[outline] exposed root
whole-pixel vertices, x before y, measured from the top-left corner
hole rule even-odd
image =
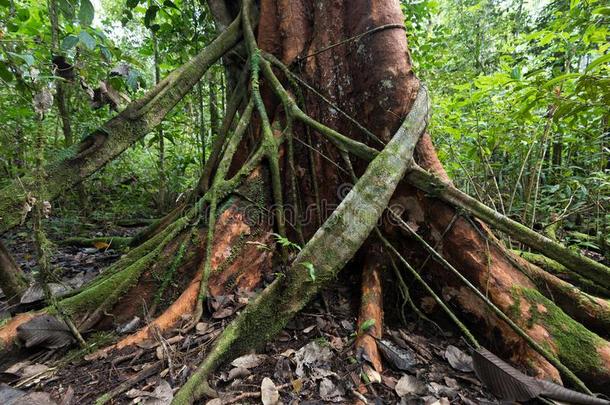
[[[560,279],[552,274],[548,273],[520,258],[516,256],[520,269],[528,275],[534,282],[542,294],[546,296],[575,320],[586,326],[589,329],[599,334],[604,337],[610,336],[610,301],[600,298],[591,296],[583,292],[569,283]]]
[[[117,342],[113,348],[120,349],[131,345],[135,345],[149,339],[153,339],[153,334],[152,330],[155,329],[162,333],[176,326],[183,318],[187,314],[192,313],[196,303],[201,279],[201,273],[199,273],[177,299],[159,316],[148,325],[137,332],[128,336]]]
[[[66,245],[82,247],[94,247],[100,249],[122,249],[131,246],[132,237],[106,236],[103,237],[88,238],[78,237],[73,237],[65,239],[61,243],[62,245]]]
[[[453,185],[418,167],[414,167],[406,177],[407,181],[417,187],[454,206],[466,211],[482,220],[490,226],[505,232],[512,237],[564,265],[576,273],[597,283],[605,288],[610,288],[610,268],[578,253],[560,244],[497,212],[457,189]]]
[[[29,312],[25,313],[19,314],[12,318],[5,324],[0,328],[0,352],[8,349],[14,344],[17,337],[17,328],[21,325],[29,321],[35,317],[43,313],[44,312]]]
[[[383,329],[383,297],[381,279],[381,273],[383,270],[383,265],[377,254],[369,254],[366,259],[362,271],[362,285],[361,304],[358,322],[358,336],[355,343],[356,347],[361,348],[377,372],[383,372],[381,357],[377,345],[376,339],[381,338]]]
[[[397,185],[410,164],[415,145],[427,122],[428,104],[425,89],[421,88],[414,106],[400,129],[376,159],[372,161],[364,174],[340,205],[305,246],[285,275],[278,278],[247,306],[241,314],[225,329],[204,361],[175,396],[174,404],[189,404],[205,394],[203,388],[209,375],[220,363],[228,358],[259,347],[280,331],[284,326],[317,292],[319,288],[334,278],[338,272],[356,252],[374,228]],[[244,1],[246,12],[252,2]],[[309,269],[314,268],[315,278],[310,275]],[[358,220],[353,219],[357,214]]]
[[[530,263],[539,267],[563,280],[568,282],[573,285],[577,286],[587,293],[601,297],[610,298],[610,290],[601,286],[596,283],[573,272],[561,264],[540,254],[529,252],[516,250],[512,250],[513,253],[521,257]]]
[[[585,384],[578,378],[570,368],[566,367],[554,353],[550,351],[539,342],[534,339],[529,335],[481,292],[452,265],[422,238],[406,223],[396,214],[390,210],[390,212],[402,228],[406,230],[421,243],[432,256],[448,270],[452,272],[463,283],[481,300],[485,303],[490,310],[503,321],[510,326],[512,330],[528,343],[528,345],[546,359],[577,387],[584,392],[588,394],[592,394]]]

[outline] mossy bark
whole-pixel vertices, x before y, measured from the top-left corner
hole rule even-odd
[[[25,276],[2,242],[0,240],[0,288],[9,302],[13,303],[18,302],[20,297],[27,287],[27,282]]]
[[[192,403],[206,393],[208,375],[221,361],[259,347],[282,330],[286,323],[312,299],[321,287],[331,281],[360,247],[373,229],[389,201],[397,185],[412,162],[413,151],[416,143],[427,123],[428,105],[427,92],[421,87],[411,113],[397,133],[378,156],[371,162],[364,174],[339,206],[305,246],[294,261],[290,269],[271,284],[226,328],[205,360],[176,395],[173,404],[179,405]]]
[[[99,249],[123,249],[131,246],[132,237],[106,236],[108,237],[96,237],[92,238],[78,237],[73,237],[67,238],[61,241],[61,244],[66,245],[81,247],[95,247]]]
[[[601,286],[590,280],[570,270],[563,265],[543,255],[531,252],[516,250],[512,250],[513,253],[523,258],[528,262],[540,267],[546,271],[564,280],[590,294],[601,297],[610,298],[610,290]]]
[[[420,168],[413,168],[406,177],[407,181],[420,189],[430,193],[436,197],[470,213],[484,221],[489,225],[506,233],[512,237],[562,264],[574,272],[597,283],[604,288],[610,288],[610,268],[563,246],[562,245],[495,211],[473,198],[462,192],[449,183],[444,181]]]

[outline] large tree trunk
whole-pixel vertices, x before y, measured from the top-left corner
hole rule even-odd
[[[324,104],[313,92],[305,91],[307,112],[319,121],[358,141],[377,147],[363,132],[339,114],[336,107],[346,111],[386,144],[410,108],[420,84],[412,71],[399,3],[395,1],[336,1],[320,5],[311,1],[280,1],[262,0],[258,42],[261,47],[279,58],[295,72],[334,103],[334,107]],[[457,211],[444,202],[405,183],[398,188],[389,206],[402,209],[404,219],[415,226],[432,246],[439,246],[442,255],[537,341],[548,346],[559,359],[594,387],[601,390],[600,381],[610,381],[610,344],[571,319],[551,301],[536,291],[536,284],[514,265],[506,251],[485,239],[488,230],[460,217],[441,239]],[[428,266],[427,278],[434,280],[444,296],[467,313],[473,327],[485,334],[492,349],[520,364],[529,365],[538,376],[558,379],[558,373],[548,362],[535,352],[504,323],[491,313],[483,303],[459,281],[450,276],[443,267],[433,263]],[[310,136],[316,153],[312,154],[299,143],[295,143],[296,167],[309,168],[307,157],[313,158],[315,172],[299,177],[305,206],[315,204],[316,195],[329,206],[338,202],[337,190],[351,180],[321,154],[341,164],[341,157],[334,145],[314,131]],[[438,160],[430,137],[425,133],[416,148],[416,161],[423,168],[446,180],[447,176]],[[400,252],[415,264],[422,261],[421,247],[388,223],[384,227],[395,243],[401,246]],[[387,28],[345,43],[344,40],[383,26]],[[355,162],[356,173],[362,173],[364,162]],[[307,135],[301,130],[298,137],[307,143]],[[310,235],[315,226],[308,225],[306,234]]]
[[[276,254],[271,232],[285,233],[288,239],[307,242],[284,276],[275,280],[221,336],[211,354],[178,397],[177,403],[189,402],[206,391],[201,379],[220,361],[263,343],[281,328],[360,248],[365,258],[372,248],[377,258],[393,254],[380,246],[374,232],[367,240],[386,204],[422,237],[483,294],[477,294],[437,261],[430,261],[420,243],[398,222],[387,215],[378,229],[413,267],[426,263],[423,275],[459,313],[489,348],[541,377],[559,380],[558,361],[549,362],[539,352],[551,353],[594,389],[607,392],[610,381],[610,343],[567,315],[574,303],[562,299],[566,312],[536,289],[535,272],[523,268],[493,237],[486,226],[454,207],[463,203],[442,190],[452,190],[427,132],[415,142],[425,124],[422,103],[422,86],[412,71],[399,2],[392,0],[351,0],[324,2],[309,0],[261,0],[257,42],[263,53],[259,53],[245,13],[242,26],[251,62],[251,101],[243,100],[241,118],[232,134],[226,132],[233,119],[226,120],[207,167],[199,188],[203,196],[193,206],[183,206],[172,214],[174,222],[156,228],[146,240],[110,269],[91,287],[61,303],[70,312],[93,309],[83,323],[89,328],[98,327],[111,319],[101,315],[113,309],[119,322],[138,312],[143,298],[149,300],[159,316],[154,323],[162,330],[178,323],[182,314],[197,310],[203,298],[258,285],[287,254]],[[416,163],[441,179],[437,195],[409,174],[413,149]],[[501,316],[503,312],[545,350],[535,350]],[[368,260],[364,279],[378,296],[376,266]],[[122,347],[148,337],[148,328],[118,343]],[[169,281],[159,289],[153,281],[157,279],[179,280],[182,289],[171,289]],[[165,309],[155,297],[162,295],[176,299],[172,305]],[[486,295],[501,312],[491,311],[483,299]],[[295,103],[281,91],[282,85],[293,91]],[[552,274],[544,281],[560,286]],[[608,313],[602,302],[598,302],[601,315]],[[287,72],[267,52],[289,67]],[[268,63],[275,62],[277,80]],[[298,81],[308,83],[312,88],[294,85]],[[361,177],[351,192],[347,193],[357,177]],[[475,207],[469,212],[484,217]],[[382,314],[365,308],[364,313]]]

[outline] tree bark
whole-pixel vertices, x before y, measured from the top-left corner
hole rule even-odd
[[[13,303],[18,302],[20,297],[27,287],[27,283],[21,270],[12,257],[2,242],[0,240],[0,288],[9,302]]]
[[[176,396],[175,404],[189,403],[206,392],[206,376],[223,360],[258,347],[274,335],[360,250],[366,255],[371,250],[366,238],[376,227],[396,250],[382,250],[388,255],[397,253],[415,268],[425,263],[422,274],[445,300],[459,308],[459,314],[489,348],[540,377],[560,380],[558,359],[597,391],[607,392],[610,375],[610,344],[574,318],[561,308],[566,299],[553,301],[540,292],[533,278],[537,270],[525,271],[501,244],[495,243],[489,229],[474,216],[506,232],[514,232],[583,275],[605,285],[607,268],[568,253],[559,245],[541,238],[453,188],[437,157],[430,136],[425,132],[416,143],[426,120],[409,121],[423,109],[420,96],[425,90],[412,72],[400,5],[396,0],[350,0],[321,3],[311,0],[262,0],[256,41],[247,14],[243,18],[244,36],[249,57],[251,98],[233,133],[221,138],[206,168],[200,198],[181,207],[140,246],[132,250],[88,289],[63,301],[64,308],[81,309],[85,303],[97,311],[115,309],[121,317],[131,315],[140,307],[142,299],[156,301],[154,275],[182,281],[177,300],[152,323],[163,330],[177,323],[181,315],[201,306],[203,300],[226,292],[241,281],[251,287],[260,281],[261,271],[271,269],[271,256],[276,256],[271,230],[294,241],[301,237],[307,242],[293,263],[243,310],[221,336],[196,373]],[[388,205],[458,272],[449,272],[442,262],[429,259],[420,242],[389,217],[376,224]],[[245,217],[253,206],[274,217],[256,232]],[[295,201],[303,235],[283,216],[283,201]],[[148,337],[148,328],[120,343],[119,347]],[[526,334],[545,350],[535,350],[525,342]],[[296,85],[294,75],[309,86]],[[552,353],[550,361],[539,352]],[[95,317],[84,322],[94,326]],[[559,283],[557,290],[571,286]],[[489,310],[488,299],[497,311]]]

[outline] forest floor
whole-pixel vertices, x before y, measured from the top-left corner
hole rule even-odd
[[[285,330],[259,353],[243,356],[220,368],[211,381],[221,398],[200,403],[213,405],[236,403],[268,403],[277,393],[283,404],[360,403],[389,404],[493,404],[500,403],[484,389],[474,373],[467,347],[450,325],[437,326],[414,316],[407,316],[407,325],[396,326],[390,319],[381,342],[385,370],[380,374],[375,372],[354,346],[360,287],[358,277],[345,270],[335,284],[326,290],[288,325]],[[9,404],[17,398],[27,404],[89,404],[126,381],[133,381],[109,403],[169,404],[174,391],[183,384],[190,373],[201,361],[214,339],[247,302],[252,293],[219,296],[211,302],[210,314],[190,334],[183,334],[177,329],[153,341],[109,353],[101,358],[94,358],[77,349],[39,352],[22,352],[20,357],[0,359],[0,404]],[[120,253],[111,249],[82,248],[57,245],[52,264],[58,271],[57,292],[79,287],[93,278],[104,268],[120,257]],[[5,242],[23,269],[29,273],[36,264],[28,230],[18,229],[5,236]],[[83,236],[117,235],[130,236],[139,228],[124,228],[103,223],[91,225]],[[136,319],[128,325],[116,325],[115,331],[89,339],[97,339],[99,347],[107,345],[110,337],[131,332],[148,321]],[[50,237],[57,241],[60,235],[74,235],[77,231],[68,225],[50,220]],[[42,291],[30,291],[27,307],[41,306]],[[0,297],[0,321],[10,310]]]

